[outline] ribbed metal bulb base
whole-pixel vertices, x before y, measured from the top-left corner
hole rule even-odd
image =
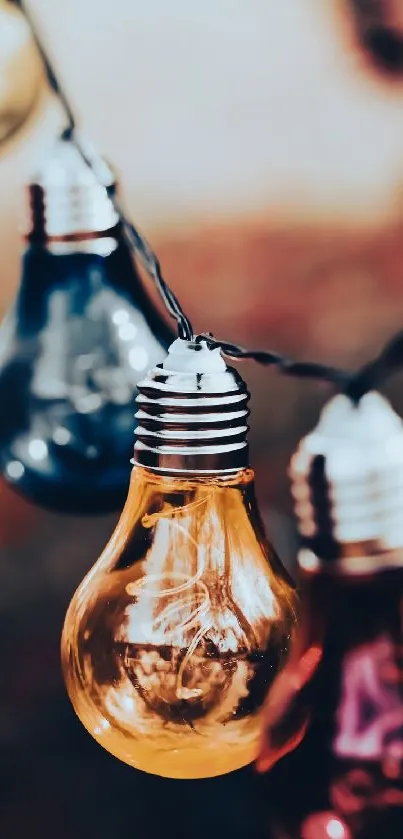
[[[373,392],[365,395],[356,407],[346,396],[338,395],[326,406],[315,430],[302,440],[290,464],[291,487],[299,529],[304,545],[323,559],[334,559],[368,553],[382,553],[403,547],[403,424],[388,402],[380,394]]]
[[[92,146],[80,138],[80,143],[92,168],[83,160],[77,149],[69,139],[60,138],[47,158],[42,168],[27,186],[28,203],[25,224],[25,233],[30,242],[54,242],[83,240],[107,234],[117,226],[119,220],[110,198],[116,192],[117,186],[114,174],[103,158],[99,156]]]
[[[137,402],[139,409],[136,414],[137,425],[134,452],[134,462],[148,468],[175,473],[208,474],[232,473],[248,466],[247,422],[249,394],[243,381],[237,371],[227,366],[218,350],[212,350],[204,343],[187,342],[179,339],[170,348],[168,358],[149,373],[146,379],[139,383]]]

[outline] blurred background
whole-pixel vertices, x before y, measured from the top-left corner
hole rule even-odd
[[[208,0],[198,5],[182,0],[117,0],[112,4],[98,0],[33,0],[28,5],[41,29],[86,134],[116,167],[129,213],[157,250],[166,277],[198,329],[250,346],[274,348],[287,354],[352,367],[369,358],[403,321],[403,10],[399,0]],[[64,614],[74,589],[94,562],[114,528],[117,516],[79,517],[50,513],[25,501],[2,482],[0,489],[0,649],[2,668],[0,695],[0,836],[5,839],[62,839],[152,837],[164,834],[181,837],[219,836],[224,829],[240,839],[264,837],[264,788],[249,769],[220,780],[182,783],[151,778],[119,764],[91,740],[74,716],[64,692],[59,667],[59,637]],[[49,93],[33,46],[12,2],[0,0],[0,311],[3,316],[15,297],[20,277],[22,187],[64,123],[60,108]],[[286,474],[287,462],[300,436],[312,426],[329,391],[321,385],[284,379],[249,363],[241,367],[252,394],[251,445],[262,511],[276,549],[292,569],[295,554]],[[403,412],[399,381],[390,385],[390,396]]]

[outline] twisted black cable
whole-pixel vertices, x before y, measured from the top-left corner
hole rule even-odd
[[[209,332],[196,336],[196,343],[205,342],[212,348],[220,348],[223,354],[233,359],[242,360],[251,359],[264,366],[274,366],[284,375],[302,378],[310,378],[330,383],[339,388],[346,388],[351,378],[351,374],[339,368],[308,361],[299,362],[269,350],[249,350],[234,344],[216,339]]]
[[[197,343],[204,341],[212,348],[221,348],[223,354],[233,359],[243,360],[252,359],[263,366],[275,366],[282,374],[302,378],[310,378],[327,382],[333,385],[357,404],[366,393],[381,386],[389,376],[403,368],[403,330],[394,336],[374,359],[354,372],[346,371],[340,368],[321,364],[314,362],[298,362],[274,352],[265,350],[249,350],[237,345],[216,339],[210,332],[199,335],[195,339]]]
[[[140,259],[145,269],[156,285],[168,312],[177,322],[179,337],[189,340],[193,339],[193,332],[192,325],[182,309],[176,296],[168,286],[162,275],[160,264],[148,242],[127,217],[116,195],[109,196],[120,219],[125,235],[130,247]],[[73,109],[56,73],[50,58],[34,21],[23,0],[16,0],[30,28],[34,40],[44,65],[50,87],[57,96],[65,113],[67,120],[67,125],[62,134],[64,138],[71,141],[88,167],[95,173],[93,162],[85,152],[76,133],[76,121]]]
[[[177,321],[178,333],[179,337],[191,341],[194,336],[193,329],[190,321],[184,312],[176,296],[163,278],[159,261],[148,242],[128,218],[124,211],[116,194],[109,196],[122,224],[125,235],[130,247],[140,259],[145,269],[155,284],[168,312]],[[74,129],[70,132],[69,127],[64,133],[75,146],[84,161],[95,174],[92,162],[85,153]]]
[[[399,332],[387,343],[376,358],[363,366],[354,374],[350,378],[344,390],[346,394],[353,402],[358,403],[363,396],[369,391],[380,386],[392,374],[403,368],[403,332]]]
[[[350,373],[338,368],[313,362],[298,362],[272,351],[260,350],[247,350],[238,345],[219,341],[210,334],[196,336],[196,342],[206,341],[210,347],[220,347],[223,353],[232,359],[252,359],[258,363],[267,366],[275,366],[285,375],[303,378],[311,378],[328,382],[334,385],[356,403],[370,390],[379,385],[392,373],[403,367],[403,331],[394,336],[377,357],[354,373]],[[159,262],[148,242],[127,217],[115,194],[110,197],[121,221],[124,232],[130,247],[139,258],[158,289],[167,311],[177,322],[179,337],[191,341],[194,335],[191,323],[181,307],[177,298],[163,278]],[[63,133],[64,137],[72,142],[86,164],[95,173],[93,163],[87,156],[76,134],[76,119],[68,98],[56,73],[35,23],[23,0],[15,0],[28,24],[42,60],[50,86],[59,99],[67,119],[67,125]]]
[[[76,125],[75,117],[67,96],[63,89],[55,72],[46,48],[43,43],[35,23],[30,12],[27,8],[26,3],[22,0],[15,0],[15,4],[19,7],[30,28],[31,34],[39,53],[48,79],[49,84],[52,90],[57,96],[62,106],[68,121],[68,131],[73,132]]]

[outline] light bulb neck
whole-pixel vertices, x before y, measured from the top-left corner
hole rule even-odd
[[[68,139],[60,138],[40,171],[26,187],[27,198],[24,231],[27,240],[33,243],[70,243],[83,242],[88,244],[92,240],[110,236],[120,222],[110,198],[117,190],[116,178],[108,165],[92,147],[80,139],[81,144],[95,171],[90,168],[81,157],[77,149]]]
[[[403,564],[403,517],[401,511],[403,496],[403,424],[390,405],[380,394],[373,392],[364,396],[358,405],[354,405],[346,396],[338,395],[326,406],[315,430],[302,440],[290,464],[291,485],[298,525],[303,545],[301,556],[303,567],[314,569],[316,557],[329,564],[339,563],[340,569],[353,572],[366,571],[374,566],[373,558],[368,564],[368,557],[376,558],[376,566]]]
[[[151,371],[147,378],[138,384],[137,402],[139,409],[136,415],[137,425],[135,435],[134,462],[147,468],[173,474],[211,475],[235,473],[248,466],[247,419],[249,413],[248,404],[249,394],[243,381],[235,370],[227,366],[219,351],[209,349],[205,343],[188,342],[178,339],[170,348],[166,360]]]

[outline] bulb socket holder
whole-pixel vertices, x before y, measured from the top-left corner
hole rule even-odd
[[[208,474],[233,473],[248,466],[249,460],[247,437],[248,430],[247,419],[249,415],[248,403],[249,395],[244,382],[235,369],[227,366],[219,351],[209,349],[205,343],[188,342],[178,339],[170,348],[168,358],[149,373],[146,379],[138,384],[135,442],[133,462],[150,469],[173,473]]]
[[[80,138],[80,143],[93,169],[88,166],[73,143],[68,138],[60,137],[40,171],[26,187],[26,205],[24,233],[29,242],[41,244],[84,241],[112,235],[120,220],[111,200],[117,189],[117,181],[112,169],[90,144]]]
[[[403,548],[403,423],[384,397],[375,392],[367,393],[356,406],[344,395],[335,396],[324,409],[317,427],[302,440],[290,463],[291,490],[294,500],[296,516],[303,549],[309,550],[322,560],[332,560],[369,555],[380,555]]]

